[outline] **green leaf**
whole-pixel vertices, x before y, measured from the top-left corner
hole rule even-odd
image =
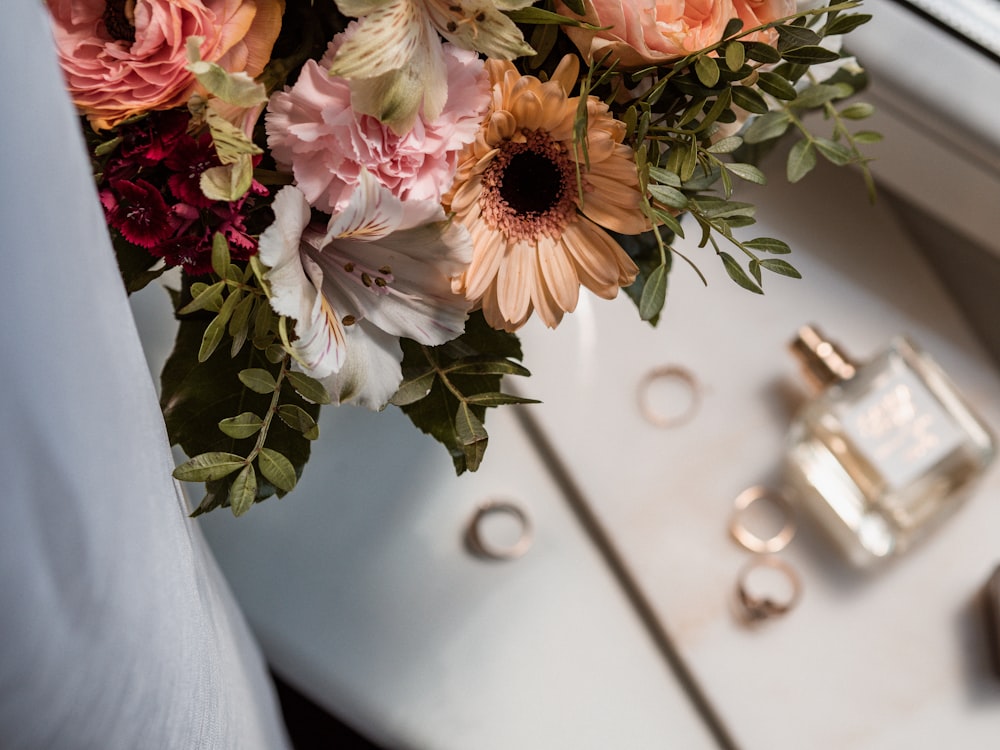
[[[251,465],[246,465],[240,472],[234,480],[229,491],[229,505],[234,516],[239,517],[251,508],[256,499],[258,487],[256,473]]]
[[[208,452],[196,456],[176,467],[173,472],[173,477],[181,481],[198,482],[220,479],[231,474],[246,464],[245,458],[235,454],[224,452]]]
[[[778,99],[791,101],[797,97],[798,93],[794,86],[782,76],[776,73],[769,71],[759,72],[757,84],[760,89],[766,93]]]
[[[862,144],[870,144],[877,143],[883,140],[883,134],[873,131],[858,131],[852,136],[855,143]]]
[[[401,407],[411,404],[424,398],[429,394],[437,376],[436,371],[431,370],[412,379],[404,380],[390,400],[393,405]]]
[[[824,33],[828,36],[847,34],[871,20],[871,14],[857,14],[853,14],[837,16],[828,23]]]
[[[855,155],[849,148],[842,144],[822,137],[816,137],[814,140],[816,148],[827,160],[836,165],[843,166],[852,163],[855,159]]]
[[[199,181],[199,186],[203,194],[211,200],[229,202],[238,200],[246,194],[252,184],[253,170],[251,157],[241,155],[234,162],[206,168],[201,174]],[[223,141],[216,132],[213,139],[218,147]]]
[[[725,269],[730,278],[743,288],[749,291],[759,294],[763,294],[763,290],[752,280],[731,255],[725,252],[721,252],[720,255]]]
[[[727,112],[731,113],[732,95],[732,89],[727,88],[720,93],[703,119],[697,129],[698,132],[708,130],[721,117]]]
[[[234,336],[242,333],[245,339],[248,331],[250,315],[257,300],[253,294],[248,294],[242,297],[233,312],[229,322],[229,331],[230,335]]]
[[[263,394],[268,394],[273,393],[277,386],[275,378],[268,370],[261,368],[251,368],[240,371],[238,376],[239,380],[248,388],[256,393]]]
[[[296,471],[291,461],[278,451],[270,448],[262,448],[258,456],[258,465],[262,475],[278,489],[284,492],[290,492],[294,487],[297,481]]]
[[[303,373],[295,371],[286,372],[286,378],[292,386],[295,391],[306,400],[316,404],[328,404],[332,401],[328,392],[321,382]]]
[[[236,289],[229,293],[223,302],[218,312],[217,316],[221,325],[227,328],[229,320],[236,307],[243,298],[243,294],[240,290]]]
[[[791,106],[798,108],[809,109],[819,107],[828,102],[845,95],[844,89],[838,85],[824,84],[815,84],[802,90],[796,98],[791,102]],[[846,95],[849,95],[849,90]]]
[[[801,279],[801,273],[786,261],[779,259],[763,259],[758,264],[763,268],[774,273],[792,278]]]
[[[255,81],[245,73],[230,73],[216,63],[201,60],[200,46],[204,41],[203,37],[190,36],[186,38],[187,49],[188,69],[209,92],[229,103],[246,108],[267,102],[267,92],[263,85]]]
[[[481,359],[469,358],[447,368],[446,372],[450,375],[458,374],[477,375],[509,375],[530,376],[530,371],[523,366],[510,360],[497,360],[486,358]]]
[[[268,301],[261,300],[256,306],[252,316],[253,337],[255,340],[264,338],[269,336],[273,336],[274,323],[276,317]]]
[[[225,278],[227,270],[231,262],[229,245],[225,235],[220,232],[217,232],[213,235],[211,257],[211,263],[213,271],[221,278]]]
[[[774,254],[789,254],[791,250],[787,243],[777,239],[764,237],[760,237],[742,243],[748,248]]]
[[[552,24],[538,24],[534,26],[528,41],[531,46],[537,53],[526,60],[527,72],[534,71],[544,65],[559,38],[560,27]]]
[[[315,419],[302,408],[294,404],[281,404],[276,411],[280,419],[291,428],[300,432],[309,440],[316,440],[319,436],[319,428]]]
[[[710,196],[701,196],[696,201],[697,210],[703,215],[709,218],[727,218],[737,216],[752,217],[756,211],[756,205],[746,202],[732,201]]]
[[[684,237],[683,229],[677,216],[665,210],[654,207],[652,212],[655,220],[658,224],[658,230],[662,236],[667,233],[680,237]],[[663,241],[668,243],[668,240]]]
[[[200,288],[189,303],[177,310],[177,315],[186,315],[204,309],[218,308],[222,302],[223,293],[225,289],[225,282],[222,281]],[[193,292],[196,287],[192,287]]]
[[[746,56],[752,60],[767,64],[773,64],[779,62],[781,58],[779,51],[775,48],[762,42],[750,42],[745,44],[746,50]]]
[[[227,436],[238,439],[247,438],[257,433],[261,428],[263,424],[263,420],[258,415],[251,412],[244,412],[239,415],[221,420],[218,424],[219,429]]]
[[[506,15],[514,22],[520,24],[543,25],[564,25],[577,27],[582,26],[588,27],[591,25],[583,23],[579,20],[537,7],[528,7],[520,9],[508,11]],[[582,11],[579,15],[585,15]]]
[[[658,167],[650,165],[648,171],[649,177],[657,183],[668,186],[678,188],[682,187],[682,182],[679,176],[674,172]]]
[[[698,165],[697,157],[698,151],[696,143],[688,142],[686,148],[681,151],[681,163],[678,173],[685,182],[693,176]]]
[[[231,348],[231,356],[235,357],[241,349],[245,342],[249,333],[249,317],[256,301],[254,295],[248,293],[239,303],[230,318],[228,327],[229,335],[234,339]]]
[[[124,139],[122,136],[116,136],[107,141],[104,141],[98,144],[94,149],[93,154],[98,158],[106,156],[114,152]]]
[[[778,138],[786,132],[791,122],[791,118],[788,113],[781,111],[776,111],[757,117],[752,121],[744,134],[744,140],[751,145]]]
[[[739,136],[734,135],[723,138],[713,144],[706,150],[710,153],[715,154],[722,154],[731,153],[739,148],[743,144],[743,139]]]
[[[456,434],[462,447],[467,467],[471,471],[476,471],[480,465],[485,452],[488,440],[488,435],[483,424],[467,403],[460,403],[455,419]]]
[[[726,165],[727,170],[744,180],[752,183],[762,185],[766,184],[766,177],[763,171],[757,167],[753,165],[741,163],[731,163]]]
[[[226,326],[226,321],[220,316],[216,316],[211,321],[205,330],[198,356],[199,362],[204,362],[210,358],[217,348],[225,334]]]
[[[804,27],[783,24],[775,27],[779,37],[779,49],[786,50],[818,45],[823,40],[816,32]]]
[[[652,321],[658,318],[665,304],[669,269],[667,264],[659,264],[649,275],[644,284],[639,305],[639,313],[641,320]]]
[[[725,50],[725,58],[728,69],[734,72],[739,70],[744,64],[746,56],[745,49],[742,43],[734,41],[726,45]]]
[[[726,39],[736,35],[743,29],[744,23],[740,18],[732,18],[727,22],[722,35],[722,39]]]
[[[769,108],[766,102],[760,93],[754,89],[747,86],[733,86],[731,90],[732,92],[732,103],[754,114],[762,115],[768,113]]]
[[[714,166],[709,170],[702,169],[698,170],[698,173],[687,178],[683,184],[683,188],[687,191],[698,192],[711,190],[719,179],[721,170],[718,166]]]
[[[539,403],[538,400],[514,395],[501,392],[494,392],[490,393],[483,393],[471,394],[466,398],[466,402],[471,405],[491,407],[503,405],[524,404],[530,404]]]
[[[720,72],[716,59],[705,55],[701,55],[696,58],[694,66],[697,77],[701,83],[710,88],[714,87],[719,82]]]
[[[870,103],[860,102],[856,102],[845,107],[839,111],[840,116],[847,119],[858,120],[864,119],[874,114],[875,108]]]
[[[840,58],[840,54],[819,46],[805,46],[794,49],[791,49],[782,53],[782,58],[791,63],[806,65],[814,65],[836,61]]]
[[[683,192],[672,187],[653,184],[649,184],[647,187],[649,194],[657,201],[671,208],[682,210],[688,207],[688,199]]]
[[[817,158],[815,149],[810,141],[803,139],[798,141],[792,146],[787,159],[786,174],[789,182],[795,183],[801,180],[815,167]]]

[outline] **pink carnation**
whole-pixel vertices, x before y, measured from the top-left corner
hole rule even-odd
[[[229,71],[258,75],[266,64],[280,28],[284,0],[46,0],[54,23],[54,36],[67,85],[76,104],[97,130],[112,128],[130,116],[152,110],[167,109],[185,104],[196,84],[193,75],[187,70],[186,41],[189,36],[204,37],[200,52],[204,60],[218,63]]]
[[[370,115],[360,115],[352,110],[350,84],[346,79],[328,76],[327,72],[339,43],[356,28],[354,24],[334,41],[321,62],[307,61],[294,86],[272,95],[265,118],[268,144],[279,167],[293,174],[297,185],[312,206],[331,214],[344,208],[356,188],[361,171],[365,169],[402,201],[430,199],[437,202],[450,187],[461,147],[474,140],[489,101],[489,82],[482,61],[472,52],[443,44],[448,80],[448,98],[441,116],[431,123],[420,114],[411,130],[401,137]]]

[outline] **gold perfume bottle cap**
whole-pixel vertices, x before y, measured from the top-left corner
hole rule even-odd
[[[815,386],[821,389],[833,383],[850,379],[855,375],[856,367],[849,357],[834,343],[828,340],[815,326],[807,325],[799,329],[795,338],[790,344],[790,348],[800,361],[807,377]]]

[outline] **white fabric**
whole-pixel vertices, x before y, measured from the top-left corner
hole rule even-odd
[[[289,745],[262,657],[171,477],[172,460],[155,395],[91,181],[75,114],[62,85],[41,0],[5,0],[0,35],[0,100],[3,112],[0,140],[0,271],[0,351],[4,360],[0,396],[2,504],[0,508],[0,746],[7,749],[282,748]]]

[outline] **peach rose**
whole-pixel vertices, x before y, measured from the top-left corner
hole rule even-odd
[[[258,75],[267,63],[280,27],[285,0],[46,0],[53,20],[61,66],[74,102],[96,130],[109,129],[133,114],[184,105],[197,84],[187,69],[186,40],[189,36],[202,36],[201,59],[217,63],[230,72],[245,72],[252,77]]]
[[[769,23],[796,13],[797,0],[732,0],[739,18],[743,21],[745,30]],[[755,33],[742,38],[746,41],[759,41],[771,44],[775,43],[777,39],[777,34],[772,28],[762,32]]]
[[[796,0],[584,0],[585,20],[592,24],[609,28],[596,32],[568,26],[563,29],[588,61],[601,58],[610,51],[619,64],[627,68],[668,62],[718,42],[729,20],[738,17],[744,20],[745,28],[782,17],[780,11],[788,7],[794,10]],[[556,2],[559,13],[573,17],[573,13],[561,2]]]

